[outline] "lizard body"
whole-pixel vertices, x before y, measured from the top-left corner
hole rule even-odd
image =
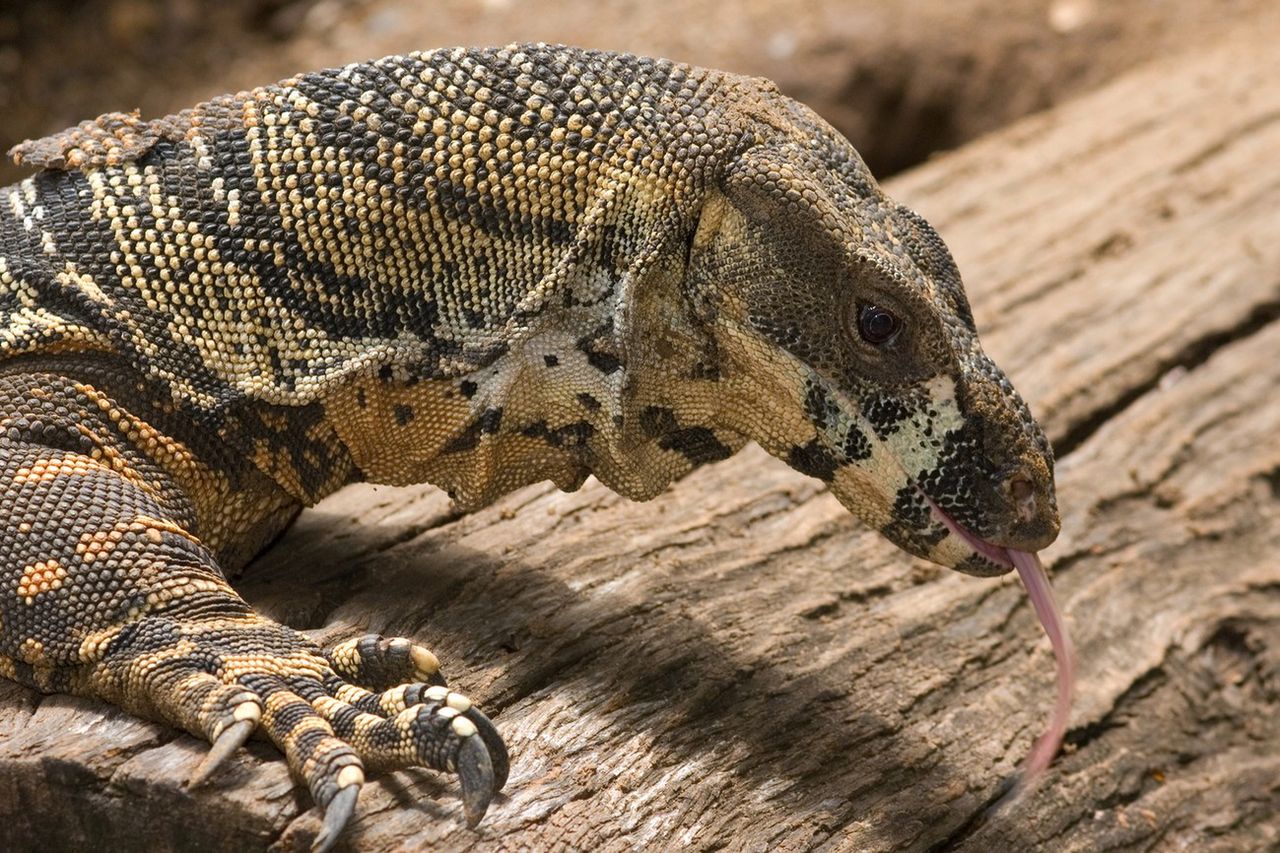
[[[260,723],[327,811],[319,847],[331,843],[350,813],[366,765],[422,765],[460,773],[469,820],[477,821],[506,775],[506,750],[491,722],[443,683],[433,654],[405,640],[361,637],[324,655],[300,635],[254,614],[225,580],[306,506],[350,481],[438,484],[465,510],[539,479],[572,490],[591,474],[625,497],[648,499],[696,466],[727,457],[750,440],[827,484],[846,507],[909,552],[979,575],[1006,571],[953,527],[1003,547],[1037,550],[1057,535],[1050,447],[1023,402],[981,350],[955,265],[933,229],[882,193],[847,140],[768,82],[659,60],[545,45],[431,51],[307,74],[152,121],[115,113],[13,151],[40,172],[0,192],[0,469],[7,511],[0,530],[0,674],[46,690],[83,692],[174,723],[214,742],[202,779]]]

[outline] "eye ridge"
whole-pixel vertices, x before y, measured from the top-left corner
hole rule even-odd
[[[901,329],[902,323],[898,317],[887,309],[871,304],[867,304],[860,307],[858,319],[858,329],[861,336],[865,341],[874,345],[882,345],[893,339]]]

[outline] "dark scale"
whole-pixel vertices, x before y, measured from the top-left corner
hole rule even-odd
[[[820,440],[814,439],[803,445],[799,445],[792,448],[787,457],[787,463],[802,473],[829,482],[834,478],[838,465],[838,461],[829,449]]]
[[[947,536],[946,528],[929,524],[930,510],[920,490],[913,485],[897,491],[893,506],[893,520],[879,531],[884,535],[890,537],[905,550],[918,556],[927,557],[932,547]]]
[[[872,425],[879,437],[884,438],[892,434],[898,429],[901,422],[913,414],[913,410],[906,405],[897,397],[879,392],[874,392],[864,396],[860,401],[860,406],[863,417]]]
[[[676,430],[665,434],[658,442],[659,447],[677,452],[686,457],[695,466],[726,459],[732,454],[732,449],[719,440],[710,428],[696,426]]]

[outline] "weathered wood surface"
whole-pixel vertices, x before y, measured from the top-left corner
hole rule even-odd
[[[895,180],[889,189],[935,222],[958,254],[988,349],[1024,392],[1058,444],[1063,536],[1047,554],[1080,656],[1080,688],[1067,748],[1037,792],[988,820],[984,808],[1046,722],[1054,677],[1049,649],[1017,581],[971,579],[909,559],[859,526],[819,486],[753,450],[695,474],[650,504],[628,504],[592,482],[573,495],[533,486],[476,515],[456,518],[432,489],[350,488],[309,513],[241,582],[251,602],[328,642],[369,630],[417,637],[438,651],[455,683],[495,716],[514,754],[510,786],[475,833],[462,826],[455,782],[426,772],[392,774],[367,787],[349,837],[350,849],[752,849],[929,850],[1264,849],[1280,844],[1280,176],[1280,57],[1272,34],[1262,33],[1138,71],[1074,103],[1016,126]],[[7,849],[303,849],[319,821],[270,746],[255,743],[206,789],[190,794],[177,785],[205,750],[196,740],[88,701],[46,696],[0,686],[0,847]]]

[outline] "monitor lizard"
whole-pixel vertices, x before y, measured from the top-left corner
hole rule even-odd
[[[922,218],[885,196],[847,139],[768,81],[649,58],[539,44],[416,53],[297,76],[153,121],[115,112],[11,151],[37,173],[0,192],[0,674],[40,690],[93,696],[207,738],[213,747],[190,781],[202,782],[259,727],[281,750],[325,814],[316,849],[331,846],[351,814],[367,768],[423,766],[459,775],[466,819],[474,826],[508,775],[508,754],[496,727],[464,696],[448,689],[432,652],[404,638],[358,637],[325,652],[301,633],[256,614],[227,579],[307,507],[349,482],[438,484],[465,511],[537,480],[574,490],[591,474],[624,497],[646,500],[697,466],[729,457],[749,440],[824,483],[848,510],[909,553],[979,576],[1008,571],[1001,549],[1039,550],[1058,534],[1051,447],[1022,400],[981,348],[957,269],[941,238]]]

